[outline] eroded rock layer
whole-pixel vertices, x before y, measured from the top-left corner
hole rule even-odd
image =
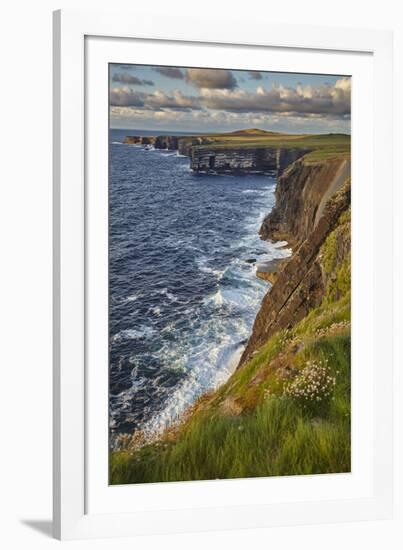
[[[268,174],[273,173],[277,175],[282,174],[286,167],[309,151],[301,148],[289,149],[285,149],[273,147],[218,148],[198,147],[191,148],[191,168],[194,172],[201,173],[234,173],[238,174],[249,173]]]
[[[261,230],[262,237],[266,239],[284,239],[295,243],[294,253],[288,261],[282,264],[272,287],[263,300],[255,321],[252,333],[242,357],[241,364],[248,360],[271,336],[280,330],[291,328],[308,314],[310,310],[321,305],[330,274],[324,267],[321,254],[321,249],[329,235],[340,225],[340,218],[350,206],[350,189],[349,164],[347,160],[339,159],[307,164],[299,160],[280,178],[276,193],[277,203],[271,214],[264,220]],[[340,264],[350,252],[350,235],[340,232],[340,236],[336,239],[334,255],[337,259],[335,265]]]
[[[278,240],[285,240],[294,245],[307,238],[323,214],[323,210],[328,200],[342,185],[350,173],[350,160],[341,158],[336,158],[308,164],[304,159],[298,160],[292,164],[284,174],[279,177],[276,189],[276,204],[272,211],[264,220],[259,233],[263,239]]]

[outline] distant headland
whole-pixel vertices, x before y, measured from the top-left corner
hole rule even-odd
[[[141,145],[151,148],[175,151],[190,158],[190,167],[195,173],[206,174],[234,173],[239,174],[264,174],[280,176],[287,167],[303,156],[308,161],[323,160],[342,156],[346,158],[350,155],[350,136],[345,134],[295,134],[279,133],[253,128],[224,133],[216,133],[196,135],[157,135],[153,136],[127,135],[124,140],[124,144]]]

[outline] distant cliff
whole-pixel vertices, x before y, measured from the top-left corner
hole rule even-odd
[[[225,173],[248,174],[252,173],[259,174],[270,174],[281,175],[287,166],[291,164],[296,160],[309,152],[309,149],[299,148],[259,147],[250,146],[246,147],[230,147],[210,148],[206,146],[198,146],[191,148],[191,168],[194,172],[201,173]]]
[[[309,154],[312,158],[325,160],[331,158],[349,157],[350,149],[350,136],[342,134],[295,135],[272,132],[253,128],[233,132],[213,134],[185,135],[168,134],[152,136],[129,135],[124,139],[124,143],[138,145],[150,145],[157,149],[170,150],[177,150],[179,154],[189,156],[191,170],[196,174],[221,174],[226,173],[243,175],[252,174],[266,174],[281,176],[287,168],[295,163],[299,159]],[[327,164],[318,170],[328,171]],[[321,193],[319,189],[313,191]]]
[[[231,144],[226,146],[222,145],[217,146],[213,139],[208,136],[179,136],[171,135],[149,136],[129,135],[124,138],[124,144],[143,145],[152,145],[155,149],[168,150],[175,150],[179,153],[190,157],[190,167],[193,172],[201,174],[218,174],[223,173],[240,174],[266,174],[281,175],[287,167],[312,149],[301,147],[282,147],[265,145],[259,146],[235,147]]]

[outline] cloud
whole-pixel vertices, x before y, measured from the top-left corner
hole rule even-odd
[[[132,107],[141,108],[145,110],[152,110],[159,111],[163,109],[179,110],[199,110],[201,107],[199,98],[191,96],[185,96],[180,90],[174,90],[169,94],[159,90],[149,94],[135,90],[127,86],[110,89],[110,105],[117,107]]]
[[[237,87],[237,82],[232,72],[228,70],[218,69],[187,69],[186,74],[186,80],[191,84],[202,89],[226,89],[231,90]]]
[[[351,100],[351,79],[343,78],[336,81],[335,85],[307,86],[298,85],[295,89],[281,85],[273,85],[269,90],[259,85],[254,93],[242,89],[232,90],[212,90],[204,88],[200,91],[202,104],[205,108],[235,112],[255,113],[261,112],[297,114],[301,116],[325,116],[346,117],[350,116]]]
[[[187,130],[238,129],[244,127],[260,127],[274,130],[302,132],[316,131],[349,132],[350,122],[351,80],[347,78],[340,78],[334,84],[312,85],[297,84],[294,88],[275,84],[269,88],[259,85],[254,90],[202,87],[196,95],[185,95],[181,90],[147,92],[133,88],[128,85],[112,88],[110,94],[111,116],[120,125],[127,128],[140,123],[156,125],[161,128],[180,129],[182,124]]]
[[[154,67],[154,71],[158,72],[160,74],[169,78],[178,79],[184,79],[184,74],[179,68],[173,67]]]
[[[156,111],[132,107],[111,107],[111,117],[112,127],[133,128],[146,127],[151,130],[162,133],[168,129],[172,131],[206,132],[240,130],[240,128],[257,127],[275,131],[280,131],[300,133],[334,132],[349,133],[350,129],[350,121],[341,118],[331,119],[322,117],[316,118],[306,118],[295,115],[290,115],[266,113],[237,113],[221,111],[193,110],[172,110],[168,109]]]
[[[128,107],[126,106],[139,107],[144,107],[144,97],[146,94],[132,89],[127,86],[122,87],[118,87],[110,89],[110,105],[113,106]]]
[[[154,82],[150,80],[145,79],[141,79],[137,77],[126,72],[124,73],[117,73],[112,77],[112,81],[115,82],[119,82],[124,84],[128,84],[146,86],[144,85],[153,86]]]
[[[180,90],[175,90],[168,94],[161,91],[157,91],[152,94],[147,95],[145,99],[145,104],[146,108],[155,109],[159,110],[163,109],[186,110],[193,109],[197,110],[201,108],[199,99],[193,96],[185,96]]]
[[[263,76],[261,72],[259,71],[248,71],[249,78],[253,80],[262,80]]]

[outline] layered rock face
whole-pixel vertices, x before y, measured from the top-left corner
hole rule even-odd
[[[211,134],[181,135],[156,135],[152,136],[128,135],[123,142],[127,144],[152,145],[157,149],[174,150],[190,158],[190,168],[196,174],[267,174],[279,177],[292,165],[295,179],[299,179],[301,191],[300,200],[304,201],[303,193],[321,194],[321,186],[326,186],[327,172],[332,172],[332,162],[337,162],[336,155],[350,156],[350,136],[338,134],[308,135],[295,135],[264,131],[254,128],[234,132]],[[315,182],[321,182],[318,188],[312,187],[305,179],[311,176],[311,172],[299,173],[306,164],[296,162],[308,154],[316,152],[311,158],[324,159],[317,169],[323,172],[321,178],[314,178]],[[281,234],[284,221],[280,216],[276,217],[272,216],[273,227],[267,229],[273,232],[275,223],[278,227],[277,232]],[[281,182],[279,182],[278,197],[285,201],[287,197],[281,193]],[[319,218],[327,197],[320,208],[319,214],[314,214]],[[277,209],[283,211],[283,206],[279,202]],[[333,161],[325,160],[331,153]],[[294,205],[288,204],[288,210],[292,211]],[[350,169],[345,165],[345,172]]]
[[[282,264],[271,289],[265,296],[255,321],[252,333],[242,357],[240,365],[248,360],[277,331],[292,327],[306,316],[312,308],[318,307],[323,299],[329,275],[322,264],[321,249],[329,235],[338,227],[342,215],[350,206],[350,192],[349,161],[337,159],[310,164],[298,161],[279,179],[277,190],[277,203],[271,214],[264,220],[261,231],[262,237],[266,239],[285,239],[295,243],[295,251],[289,260]],[[350,236],[340,232],[340,238],[335,238],[335,265],[339,264],[350,252]]]
[[[309,151],[301,148],[288,149],[265,147],[225,148],[191,147],[191,169],[197,173],[226,173],[245,174],[249,173],[266,174],[274,174],[278,175],[282,174],[286,167],[305,154]]]
[[[191,157],[193,148],[204,144],[208,144],[212,141],[207,137],[200,136],[198,137],[180,137],[178,140],[178,150],[179,154],[182,154]]]
[[[310,151],[309,149],[299,148],[261,147],[213,147],[211,138],[204,136],[176,136],[172,135],[144,136],[129,135],[124,138],[124,144],[147,145],[153,145],[156,149],[177,150],[179,154],[190,156],[190,166],[194,173],[207,174],[227,173],[238,174],[269,174],[279,176],[284,172],[287,167]]]
[[[340,159],[336,158],[310,164],[306,163],[302,158],[290,166],[288,170],[278,179],[276,190],[276,204],[272,211],[264,220],[259,233],[263,239],[280,240],[286,240],[292,245],[296,245],[309,236],[315,226],[322,215],[324,207],[328,200],[341,186],[350,174],[350,161],[346,159]]]

